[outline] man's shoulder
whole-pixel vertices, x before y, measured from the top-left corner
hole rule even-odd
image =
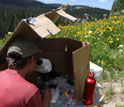
[[[27,90],[32,92],[36,92],[38,89],[35,85],[25,80],[25,85],[23,85]]]
[[[3,71],[1,71],[1,75],[2,74],[1,76],[5,75],[5,77],[7,77],[7,79],[11,84],[10,83],[11,87],[8,88],[12,88],[18,90],[20,90],[18,91],[22,94],[25,93],[23,94],[28,93],[35,93],[38,89],[35,85],[31,83],[26,80],[21,76],[17,73],[13,72],[10,72],[12,71],[7,69]],[[4,81],[5,85],[7,82]]]

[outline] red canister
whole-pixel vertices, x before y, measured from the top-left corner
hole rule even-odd
[[[82,99],[83,104],[87,105],[91,105],[93,101],[94,92],[96,83],[96,80],[92,77],[94,77],[94,72],[90,72],[89,77],[86,79],[85,84],[84,92],[83,97],[83,101]]]

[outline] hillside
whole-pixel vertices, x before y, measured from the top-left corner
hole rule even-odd
[[[11,0],[11,3],[10,0],[0,0],[0,6],[8,7],[12,8],[15,7],[24,9],[25,7],[25,9],[38,10],[36,11],[40,10],[44,10],[44,12],[49,11],[54,8],[56,7],[52,6],[51,6],[35,0]]]
[[[0,0],[0,17],[0,37],[5,35],[8,31],[13,32],[13,31],[21,19],[27,18],[32,16],[36,16],[40,14],[48,12],[53,9],[55,9],[61,6],[61,4],[45,4],[41,2],[34,0],[11,0],[11,3],[10,0]],[[67,13],[68,13],[78,18],[82,19],[86,19],[88,15],[88,20],[101,19],[102,19],[104,14],[108,15],[105,17],[108,17],[110,12],[110,11],[102,9],[79,5],[80,6],[77,5],[73,6],[68,6],[67,11],[66,9]],[[67,24],[67,20],[66,23],[64,19],[60,19],[57,23],[57,24],[61,24],[61,23],[66,24]]]
[[[42,8],[53,8],[53,6],[50,6],[48,7],[48,5],[38,1],[34,0],[10,0],[12,1],[8,0],[0,0],[0,4],[12,6],[26,7],[28,8],[31,7],[38,8],[38,7]],[[28,6],[29,7],[27,7],[27,6]]]

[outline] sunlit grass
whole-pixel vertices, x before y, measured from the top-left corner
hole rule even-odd
[[[84,42],[89,42],[91,47],[90,48],[90,60],[96,64],[102,67],[103,67],[104,71],[102,74],[102,80],[109,80],[116,79],[116,80],[120,77],[124,77],[124,17],[122,16],[118,17],[114,16],[115,17],[109,17],[107,20],[106,18],[102,20],[94,21],[90,22],[78,23],[71,24],[64,26],[60,25],[58,26],[61,30],[62,31],[55,35],[50,35],[46,38],[52,38],[67,37]],[[0,49],[8,39],[10,35],[9,33],[2,39],[0,39]]]

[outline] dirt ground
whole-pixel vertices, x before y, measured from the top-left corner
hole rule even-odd
[[[121,79],[117,81],[107,82],[102,83],[103,88],[102,91],[104,94],[105,94],[107,90],[108,90],[111,85],[112,85],[112,86],[114,90],[114,95],[113,93],[112,98],[109,99],[104,101],[104,104],[101,106],[106,107],[124,107],[124,79]],[[107,96],[104,97],[107,98]]]

